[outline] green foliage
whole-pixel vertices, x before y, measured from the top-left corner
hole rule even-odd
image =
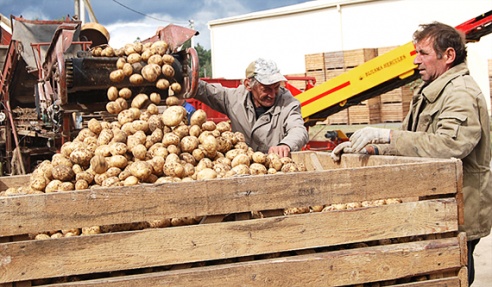
[[[212,77],[211,56],[211,50],[206,49],[198,43],[194,47],[197,52],[197,53],[199,60],[199,66],[200,70],[199,73],[199,77]],[[183,49],[187,49],[187,48],[191,47],[191,40],[187,40],[183,45]]]

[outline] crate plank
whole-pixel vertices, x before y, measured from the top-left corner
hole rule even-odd
[[[117,286],[121,287],[138,285],[165,286],[225,286],[291,286],[339,286],[399,278],[439,270],[460,269],[461,263],[455,259],[460,252],[458,238],[453,238],[397,244],[393,246],[378,246],[312,254],[237,263],[186,269],[152,274],[147,274],[124,277],[95,280],[88,282],[74,282],[64,286]],[[456,283],[456,276],[447,279],[424,282],[417,282],[402,286],[450,286],[443,285],[447,282]],[[441,284],[429,285],[441,281]]]
[[[324,53],[313,53],[311,54],[306,54],[305,57],[305,70],[308,71],[325,70]]]

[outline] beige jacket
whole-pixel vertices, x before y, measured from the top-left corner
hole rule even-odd
[[[257,119],[255,115],[255,109],[249,93],[243,84],[236,88],[226,88],[219,84],[210,84],[200,80],[195,99],[199,100],[213,109],[226,115],[230,119],[233,131],[238,131],[244,134],[247,144],[255,150],[267,153],[269,147],[284,144],[288,145],[292,151],[299,151],[310,139],[301,114],[299,101],[293,97],[290,91],[281,87],[279,93],[276,98],[275,104]]]
[[[433,82],[426,86],[422,86],[415,92],[410,110],[404,121],[400,131],[393,131],[391,143],[386,145],[378,145],[381,154],[421,157],[446,158],[457,158],[462,160],[463,168],[463,185],[465,222],[464,226],[460,226],[460,230],[466,231],[468,240],[476,239],[487,236],[491,232],[492,218],[492,188],[490,168],[491,153],[490,130],[490,119],[485,99],[477,84],[470,75],[466,64],[460,64],[450,69]]]

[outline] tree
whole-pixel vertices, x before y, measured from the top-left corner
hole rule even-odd
[[[199,61],[199,77],[210,77],[212,76],[211,57],[211,50],[206,49],[198,43],[197,43],[195,47],[195,49],[197,53]],[[188,40],[183,44],[183,48],[186,49],[190,47],[191,47],[191,40]]]

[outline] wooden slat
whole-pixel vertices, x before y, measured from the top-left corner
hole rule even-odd
[[[214,223],[182,227],[175,227],[89,236],[81,236],[56,239],[23,241],[3,244],[0,253],[0,258],[10,258],[9,262],[4,264],[0,270],[0,283],[5,282],[100,272],[196,262],[254,255],[359,242],[457,231],[456,203],[454,198],[405,203],[343,211],[315,213],[230,222]]]
[[[132,187],[104,188],[89,190],[6,197],[0,197],[0,236],[5,236],[79,227],[133,222],[176,217],[192,217],[294,207],[319,205],[399,197],[403,198],[411,194],[415,196],[421,196],[456,193],[456,167],[449,161],[437,161],[375,166],[371,168],[340,168],[352,160],[364,165],[367,157],[356,155],[344,155],[342,163],[336,164],[330,159],[325,162],[333,168],[324,171],[244,177],[182,183],[172,183],[141,185]]]
[[[461,267],[458,257],[460,252],[458,239],[453,238],[423,241],[391,245],[370,247],[287,257],[205,267],[123,277],[108,278],[86,282],[66,283],[62,286],[116,286],[120,287],[141,286],[275,286],[338,286],[358,284],[388,280],[443,270],[457,269]],[[455,277],[412,283],[397,286],[415,287],[444,286],[459,286],[459,280]]]

